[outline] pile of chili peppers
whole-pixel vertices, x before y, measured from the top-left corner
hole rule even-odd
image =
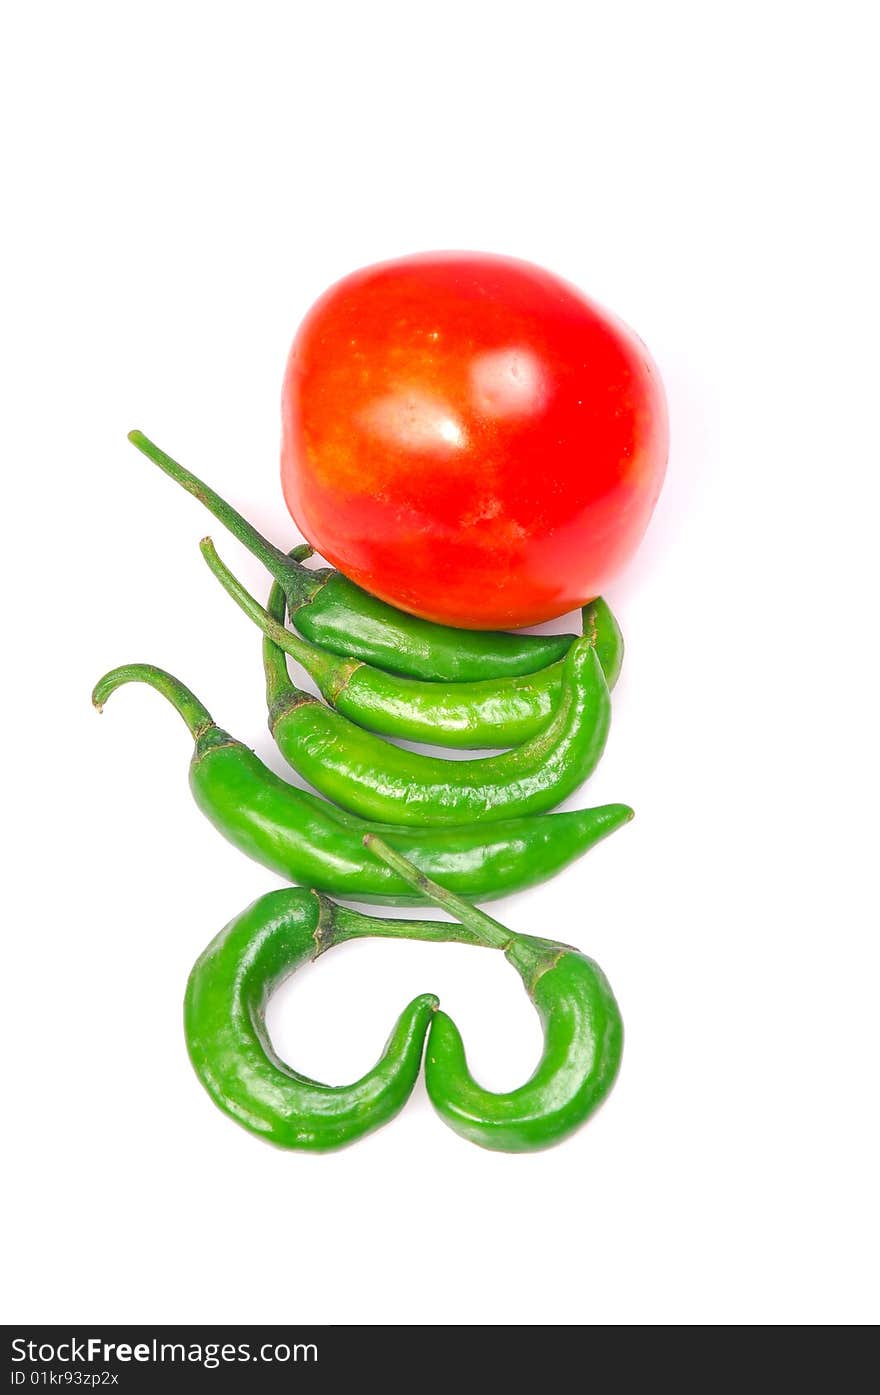
[[[130,435],[138,449],[199,500],[266,566],[274,583],[265,609],[244,589],[204,538],[202,553],[220,583],[262,632],[269,727],[285,760],[318,794],[289,785],[218,724],[200,701],[178,678],[150,664],[123,665],[100,678],[92,697],[98,710],[117,687],[132,681],[150,684],[174,705],[194,738],[189,783],[198,806],[227,840],[297,886],[264,895],[227,925],[194,964],[185,995],[185,1032],[192,1065],[213,1100],[241,1125],[285,1148],[322,1150],[343,1146],[385,1123],[405,1106],[425,1057],[426,1086],[437,1112],[457,1133],[489,1149],[524,1152],[554,1144],[582,1124],[609,1092],[619,1067],[624,1030],[612,990],[598,965],[569,945],[512,932],[473,904],[535,884],[552,875],[633,817],[626,805],[550,813],[588,778],[601,758],[610,724],[610,692],[620,671],[624,644],[614,616],[601,598],[584,607],[582,636],[462,631],[418,619],[375,599],[332,568],[306,568],[307,545],[286,553],[271,544],[217,494],[137,431]],[[295,1072],[275,1054],[264,1022],[267,1003],[276,986],[303,964],[343,941],[370,936],[464,943],[500,949],[520,975],[542,1021],[545,1045],[536,1071],[521,1088],[501,1094],[484,1090],[469,1072],[461,1035],[432,995],[420,995],[403,1011],[376,1066],[350,1087],[325,1086]],[[378,918],[339,905],[331,897],[396,905],[435,903],[454,917],[451,922]],[[502,750],[498,754],[452,761],[404,749],[383,739],[397,737],[441,747]],[[295,687],[288,672],[288,654],[310,675],[325,701]]]

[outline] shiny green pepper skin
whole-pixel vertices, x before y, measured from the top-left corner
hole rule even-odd
[[[149,683],[175,706],[195,738],[189,781],[196,803],[223,836],[248,855],[288,879],[339,897],[401,906],[421,899],[395,871],[365,853],[363,835],[378,830],[423,871],[442,878],[466,899],[481,900],[502,896],[545,880],[634,816],[631,808],[619,804],[493,823],[431,829],[401,828],[370,824],[280,779],[252,751],[216,726],[206,708],[178,679],[151,665],[137,664],[110,671],[97,683],[92,700],[99,709],[117,687],[133,681]]]
[[[509,748],[533,739],[552,717],[562,697],[564,659],[532,674],[478,681],[442,684],[402,678],[360,663],[335,692],[329,683],[326,691],[313,667],[303,663],[328,701],[347,719],[381,735],[456,749]],[[584,634],[590,636],[602,667],[608,689],[612,690],[621,669],[623,646],[619,628],[607,604],[600,598],[583,609]]]
[[[401,1014],[377,1064],[351,1086],[327,1086],[294,1071],[277,1056],[268,1037],[264,1016],[270,995],[284,979],[347,935],[336,933],[333,905],[311,891],[287,889],[266,894],[226,926],[198,959],[190,975],[185,995],[184,1024],[189,1056],[197,1076],[216,1104],[239,1124],[267,1140],[286,1148],[324,1151],[347,1145],[391,1120],[406,1104],[419,1072],[425,1033],[438,999],[428,993],[415,998]]]
[[[394,675],[353,658],[344,659],[308,643],[284,629],[284,592],[277,582],[273,584],[266,610],[254,599],[220,559],[209,538],[200,545],[210,568],[233,599],[264,633],[263,654],[269,712],[279,712],[297,693],[288,675],[286,655],[293,657],[311,676],[325,700],[351,722],[385,736],[458,749],[509,748],[535,737],[551,718],[562,696],[564,660],[532,674],[470,682],[429,682]],[[600,598],[583,608],[583,631],[595,648],[610,692],[619,675],[623,654],[622,634],[607,604]]]
[[[378,919],[346,909],[309,890],[285,889],[261,897],[226,926],[196,961],[187,984],[183,1021],[189,1054],[198,1078],[217,1105],[245,1128],[282,1147],[322,1151],[347,1145],[387,1122],[406,1104],[418,1074],[425,1035],[430,1026],[425,1077],[430,1097],[444,1121],[472,1142],[501,1151],[530,1151],[559,1141],[584,1122],[608,1092],[616,1076],[622,1048],[622,1024],[612,992],[599,967],[571,947],[510,933],[480,912],[467,911],[472,924]],[[436,1011],[438,1000],[431,994],[419,995],[402,1013],[376,1066],[351,1086],[327,1086],[298,1073],[277,1056],[268,1037],[264,1016],[271,993],[295,970],[344,940],[375,936],[488,945],[504,940],[506,956],[519,972],[544,1022],[545,1044],[541,1062],[527,1084],[505,1095],[485,1091],[470,1076],[460,1036],[450,1017]]]
[[[601,665],[587,636],[575,641],[564,660],[561,697],[553,715],[537,736],[513,750],[476,759],[452,760],[405,750],[359,728],[314,697],[295,689],[270,712],[270,727],[281,752],[292,767],[326,797],[366,819],[398,825],[438,826],[516,818],[545,812],[563,801],[589,777],[602,755],[610,724],[610,698]]]
[[[580,1127],[604,1099],[614,1083],[620,1064],[623,1042],[622,1019],[610,986],[599,965],[575,949],[540,940],[516,937],[505,951],[506,958],[517,969],[541,1019],[544,1033],[543,1055],[532,1077],[523,1085],[507,1093],[494,1093],[480,1086],[469,1071],[461,1035],[451,1017],[438,1011],[432,1019],[425,1062],[426,1085],[432,1103],[445,1122],[461,1136],[488,1149],[511,1152],[533,1151],[555,1144]]]
[[[425,898],[444,908],[478,941],[503,950],[509,962],[517,969],[541,1018],[544,1031],[543,1057],[525,1085],[506,1093],[490,1092],[479,1085],[469,1070],[461,1037],[452,1019],[439,1011],[432,1020],[425,1065],[427,1091],[440,1116],[458,1133],[485,1148],[509,1152],[535,1151],[559,1142],[586,1121],[611,1089],[619,1068],[623,1042],[622,1020],[610,986],[598,965],[573,947],[514,933],[479,908],[468,904],[446,887],[426,876],[379,836],[368,833],[364,844]]]

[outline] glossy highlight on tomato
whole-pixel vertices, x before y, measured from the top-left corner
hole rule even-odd
[[[628,328],[552,273],[529,263],[486,254],[434,252],[387,262],[355,272],[330,288],[309,311],[291,348],[283,388],[282,482],[288,507],[305,537],[328,561],[369,592],[412,613],[464,628],[520,627],[553,618],[595,598],[633,554],[647,526],[664,478],[668,447],[667,412],[660,377],[644,345]]]

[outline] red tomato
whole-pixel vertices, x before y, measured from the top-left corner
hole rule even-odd
[[[518,627],[553,618],[597,596],[633,553],[645,530],[664,478],[668,441],[667,413],[660,377],[644,345],[630,330],[565,282],[533,264],[483,254],[437,253],[410,257],[361,269],[330,288],[309,311],[292,346],[283,387],[282,481],[287,505],[304,536],[330,562],[374,595],[423,617],[467,628]]]

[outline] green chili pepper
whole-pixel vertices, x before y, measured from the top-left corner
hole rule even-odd
[[[507,1093],[495,1093],[482,1088],[469,1071],[461,1035],[449,1015],[437,1011],[432,1020],[425,1061],[426,1086],[434,1107],[449,1126],[464,1137],[488,1149],[514,1152],[538,1150],[562,1140],[588,1118],[610,1091],[619,1069],[623,1043],[623,1024],[610,985],[598,965],[572,946],[516,934],[421,873],[376,836],[367,834],[364,843],[414,888],[449,912],[479,938],[498,947],[520,975],[542,1021],[544,1040],[542,1058],[526,1084]]]
[[[268,999],[281,982],[304,964],[344,940],[375,933],[446,939],[463,937],[448,934],[450,927],[429,922],[380,922],[339,907],[312,891],[286,888],[261,897],[225,927],[201,955],[190,973],[185,999],[184,1020],[189,1057],[202,1084],[221,1109],[250,1131],[287,1148],[325,1150],[343,1146],[388,1122],[404,1107],[418,1076],[426,1030],[438,999],[426,993],[414,999],[400,1016],[377,1064],[352,1086],[327,1086],[299,1074],[279,1059],[269,1039],[264,1018]]]
[[[134,664],[110,671],[96,685],[92,700],[99,710],[114,689],[133,680],[151,685],[174,705],[196,741],[190,768],[190,787],[200,809],[225,837],[246,854],[290,880],[349,899],[402,905],[418,900],[398,875],[366,854],[362,844],[363,833],[377,829],[424,871],[441,876],[461,895],[478,901],[505,895],[548,878],[633,817],[632,809],[619,804],[530,818],[441,829],[405,829],[367,823],[280,779],[247,747],[217,727],[207,709],[179,680],[152,665]]]
[[[290,616],[303,636],[335,653],[364,660],[385,669],[431,680],[474,680],[534,672],[562,658],[574,640],[572,635],[531,635],[484,631],[464,631],[413,617],[373,597],[333,569],[307,570],[261,536],[254,527],[208,486],[165,453],[139,431],[131,431],[128,439],[146,456],[196,498],[265,566],[284,591]]]
[[[283,627],[284,595],[278,583],[273,584],[268,610],[259,605],[218,556],[210,539],[204,539],[200,547],[210,569],[243,611],[263,631],[267,694],[270,710],[294,695],[283,654],[291,654],[310,675],[325,698],[342,716],[376,733],[420,742],[459,748],[512,747],[534,736],[547,724],[560,699],[564,659],[532,675],[455,683],[431,682],[393,675],[355,659],[336,656],[291,634]],[[622,636],[610,610],[601,598],[583,609],[584,632],[595,646],[609,689],[619,673],[622,654]]]
[[[563,662],[562,695],[555,711],[536,736],[513,751],[478,759],[454,761],[404,750],[364,730],[287,681],[283,694],[270,706],[270,729],[288,764],[324,795],[361,816],[398,825],[438,826],[478,819],[501,819],[543,812],[557,805],[589,777],[602,755],[610,722],[610,699],[602,668],[587,636],[577,639]],[[202,549],[213,558],[209,540],[203,540]]]

